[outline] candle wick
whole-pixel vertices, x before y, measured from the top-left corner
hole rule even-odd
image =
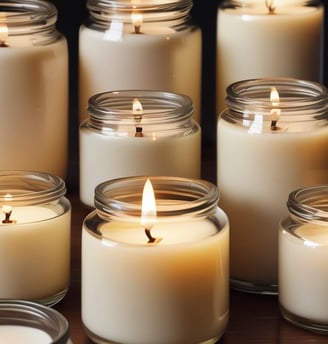
[[[145,232],[148,239],[148,243],[153,243],[156,241],[156,237],[155,239],[151,234],[151,232],[149,228],[145,228]]]
[[[277,120],[272,120],[271,123],[271,130],[274,131],[278,129],[277,124]]]
[[[275,13],[275,9],[276,9],[274,5],[273,6],[273,1],[271,0],[266,0],[266,5],[269,11],[269,14],[273,14]]]
[[[141,127],[136,127],[136,130],[135,137],[143,137],[143,133],[142,132],[143,128]]]
[[[141,29],[141,25],[134,25],[135,34],[142,34]]]
[[[1,42],[0,43],[0,47],[10,47],[3,41]]]
[[[1,222],[5,224],[8,223],[13,223],[13,222],[10,218],[12,211],[7,212],[5,214],[5,219]]]

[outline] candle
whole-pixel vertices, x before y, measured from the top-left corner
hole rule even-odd
[[[328,195],[327,185],[316,185],[294,191],[289,196],[288,202],[289,216],[282,220],[279,232],[279,300],[283,316],[292,323],[310,330],[326,334],[328,333],[328,315],[326,311],[328,304],[328,297],[326,292],[328,287],[327,265],[328,257],[328,233],[326,204]]]
[[[0,302],[0,343],[13,344],[21,343],[28,344],[52,344],[50,343],[72,344],[69,338],[69,325],[65,317],[57,311],[53,309],[31,301],[15,300],[2,300]]]
[[[289,193],[296,188],[310,184],[328,182],[328,165],[327,154],[328,150],[327,101],[327,92],[324,86],[309,82],[277,78],[279,79],[261,79],[235,83],[228,91],[227,102],[230,108],[223,112],[218,121],[217,162],[217,181],[221,196],[219,205],[227,212],[231,225],[231,276],[233,286],[238,289],[272,293],[277,291],[278,238],[277,231],[277,224],[281,216],[285,213],[285,201]],[[275,86],[279,93],[280,99],[279,105],[275,105],[270,100],[271,86]],[[273,119],[277,120],[273,127]]]
[[[253,78],[272,77],[292,77],[307,80],[321,81],[323,76],[322,70],[323,60],[323,29],[324,7],[320,5],[310,5],[303,0],[293,1],[284,0],[280,1],[276,0],[269,1],[261,0],[235,1],[235,6],[219,6],[217,17],[217,115],[226,107],[224,101],[227,86],[232,83],[241,80]]]
[[[6,192],[5,196],[0,197],[3,213],[3,218],[0,224],[0,297],[7,299],[13,298],[33,300],[50,305],[56,303],[64,297],[68,289],[70,270],[70,208],[69,201],[64,198],[65,188],[62,180],[57,177],[52,177],[45,174],[37,174],[25,172],[16,172],[11,171],[7,175],[4,171],[0,175],[0,192]],[[10,196],[6,193],[7,189],[13,190]],[[30,189],[25,189],[28,184]]]
[[[68,120],[68,56],[66,39],[55,30],[54,25],[58,13],[52,4],[36,0],[32,0],[25,4],[19,4],[13,1],[0,4],[0,25],[2,34],[0,34],[0,63],[1,67],[0,90],[1,115],[0,152],[1,158],[0,167],[3,171],[11,169],[47,171],[65,178],[66,175],[68,147],[67,142]]]
[[[94,207],[94,189],[100,183],[107,180],[132,175],[167,175],[194,178],[199,178],[201,171],[201,130],[199,125],[191,118],[193,111],[192,101],[188,97],[167,92],[145,91],[115,91],[98,94],[90,98],[88,111],[90,115],[89,119],[83,122],[80,127],[80,200],[89,207]]]
[[[124,1],[118,1],[118,5],[105,4],[98,2],[88,2],[89,16],[90,25],[81,25],[79,35],[79,96],[80,120],[87,119],[86,109],[89,97],[97,93],[113,90],[137,89],[162,90],[185,94],[191,97],[195,108],[194,119],[200,123],[201,91],[201,31],[198,26],[190,23],[189,12],[193,1],[176,1],[158,1],[155,6],[152,1],[145,1],[135,4]],[[131,14],[135,16],[131,20]],[[95,9],[99,10],[96,15]],[[137,21],[137,26],[133,21]],[[138,15],[136,19],[136,10]]]
[[[84,221],[82,233],[82,319],[90,338],[101,338],[105,341],[155,343],[198,343],[218,339],[223,335],[228,319],[228,306],[229,280],[228,276],[229,236],[228,222],[224,212],[216,207],[217,191],[210,183],[194,180],[175,178],[151,177],[151,182],[154,186],[156,203],[156,209],[151,206],[142,212],[142,219],[136,216],[141,205],[136,202],[141,193],[139,189],[145,181],[144,177],[126,178],[100,184],[96,190],[96,199],[97,209],[88,215]],[[114,210],[113,219],[107,212]],[[107,201],[101,196],[108,193]],[[122,208],[116,208],[116,201]]]

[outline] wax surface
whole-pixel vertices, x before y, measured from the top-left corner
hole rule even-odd
[[[52,338],[45,332],[36,328],[22,326],[14,325],[0,325],[0,343],[7,344],[48,344],[52,343]]]

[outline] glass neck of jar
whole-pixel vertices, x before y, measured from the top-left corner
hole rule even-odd
[[[46,1],[36,0],[29,0],[22,3],[14,0],[10,0],[5,2],[0,3],[0,42],[2,46],[6,46],[43,45],[49,44],[57,40],[60,35],[55,26],[57,19],[57,8],[51,3]]]
[[[193,107],[192,100],[187,96],[168,92],[152,91],[117,91],[113,92],[107,92],[94,95],[89,100],[88,110],[89,118],[89,125],[95,129],[105,131],[129,131],[129,128],[140,128],[154,132],[173,132],[181,130],[185,130],[193,127],[192,117],[193,113]]]
[[[186,24],[190,19],[189,14],[193,4],[191,0],[172,0],[168,1],[160,0],[155,1],[143,0],[145,1],[137,0],[133,1],[119,0],[87,0],[87,7],[89,14],[87,25],[96,29],[107,29],[111,22],[115,21],[129,24],[140,21],[144,24],[163,23],[169,27],[177,27]]]
[[[207,181],[174,177],[168,177],[154,176],[149,178],[155,194],[157,213],[157,218],[162,222],[175,220],[180,221],[186,218],[202,218],[215,214],[219,197],[218,191],[216,187]],[[104,219],[117,219],[121,221],[131,222],[140,221],[142,209],[142,199],[143,189],[147,179],[146,177],[127,177],[105,182],[97,186],[95,190],[95,202],[96,210],[99,216]]]
[[[65,182],[61,178],[54,175],[40,172],[26,171],[0,171],[0,206],[17,206],[38,205],[56,201],[66,194],[66,190]]]
[[[291,217],[298,221],[303,222],[315,222],[327,226],[328,224],[328,185],[315,185],[309,187],[301,188],[290,193],[287,203],[287,206],[290,213]]]

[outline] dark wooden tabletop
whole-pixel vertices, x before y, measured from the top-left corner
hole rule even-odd
[[[249,294],[231,290],[230,297],[230,317],[228,327],[223,337],[219,340],[218,344],[321,344],[328,343],[328,336],[318,335],[295,327],[286,322],[281,316],[279,311],[278,298],[275,296],[269,296]],[[62,301],[53,307],[66,317],[70,324],[71,338],[74,344],[89,344],[93,342],[87,338],[85,333],[81,319],[80,295],[81,249],[81,234],[82,222],[84,218],[90,211],[82,206],[79,200],[78,192],[76,188],[72,188],[67,195],[71,202],[72,206],[72,228],[71,269],[71,284],[68,293]],[[203,154],[203,178],[215,183],[215,169],[213,156],[215,153],[213,147],[205,147]]]

